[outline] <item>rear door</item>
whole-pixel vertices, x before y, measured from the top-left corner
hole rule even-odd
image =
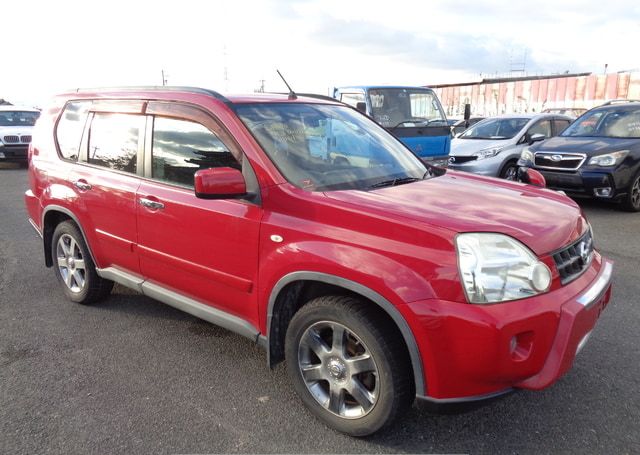
[[[137,240],[136,217],[136,192],[140,183],[139,177],[142,173],[142,152],[144,144],[144,134],[145,118],[141,113],[143,108],[143,102],[116,101],[96,102],[91,106],[88,122],[88,129],[84,135],[77,165],[73,166],[68,176],[68,182],[78,196],[76,204],[82,226],[88,237],[99,267],[116,267],[139,275],[140,269],[136,249]]]
[[[238,146],[215,119],[197,108],[174,103],[150,102],[148,108],[147,133],[145,151],[145,177],[138,190],[138,236],[141,270],[146,279],[184,295],[238,316],[258,326],[255,292],[257,276],[259,228],[262,210],[259,204],[245,200],[217,200],[196,198],[193,187],[194,173],[200,169],[215,167],[234,167],[243,170],[248,187],[257,192],[257,183],[249,165]]]

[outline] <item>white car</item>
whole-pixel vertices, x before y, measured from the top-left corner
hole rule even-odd
[[[452,140],[448,167],[455,170],[465,171],[488,176],[497,177],[515,180],[518,168],[517,163],[523,148],[537,141],[543,140],[557,135],[561,132],[571,123],[572,119],[568,116],[552,114],[515,114],[485,119],[477,123]]]
[[[32,130],[34,125],[40,114],[39,110],[32,108],[26,108],[10,105],[0,105],[0,162],[5,161],[23,163],[27,163],[27,152],[32,136]]]

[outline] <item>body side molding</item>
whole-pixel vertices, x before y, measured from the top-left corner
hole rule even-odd
[[[306,271],[298,271],[286,275],[279,280],[272,290],[269,298],[267,314],[267,336],[269,337],[271,333],[271,325],[273,314],[273,309],[277,297],[281,290],[287,285],[296,281],[317,281],[341,287],[361,295],[370,300],[382,308],[395,322],[403,337],[409,351],[411,362],[413,368],[416,393],[421,395],[425,393],[426,389],[424,379],[423,367],[419,350],[413,334],[408,324],[397,308],[393,304],[376,292],[356,282],[336,276],[320,272]],[[269,345],[267,342],[267,353],[269,354]]]
[[[142,278],[125,271],[111,267],[97,270],[98,275],[103,278],[112,280],[118,283],[143,293],[143,294],[168,305],[248,338],[261,345],[265,344],[259,342],[259,331],[250,323],[238,317],[221,310],[205,304],[168,289],[157,284],[146,281]]]

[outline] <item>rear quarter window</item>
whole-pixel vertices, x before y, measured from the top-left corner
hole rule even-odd
[[[56,139],[60,156],[64,159],[73,161],[77,161],[80,147],[89,109],[92,103],[91,101],[79,101],[77,102],[68,102],[64,108],[56,129]]]

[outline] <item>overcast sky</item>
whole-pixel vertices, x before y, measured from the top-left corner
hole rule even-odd
[[[285,90],[274,71],[278,67],[295,90],[327,93],[330,86],[357,84],[398,84],[417,85],[475,80],[497,74],[506,75],[525,64],[528,73],[603,72],[606,63],[609,72],[640,68],[640,55],[636,49],[640,39],[640,0],[537,0],[523,1],[485,0],[357,1],[349,0],[179,1],[95,0],[73,1],[4,1],[0,13],[1,28],[0,55],[0,96],[15,102],[42,104],[49,95],[69,88],[122,85],[161,85],[163,68],[169,84],[202,86],[228,93],[252,92],[264,82],[267,91]]]

